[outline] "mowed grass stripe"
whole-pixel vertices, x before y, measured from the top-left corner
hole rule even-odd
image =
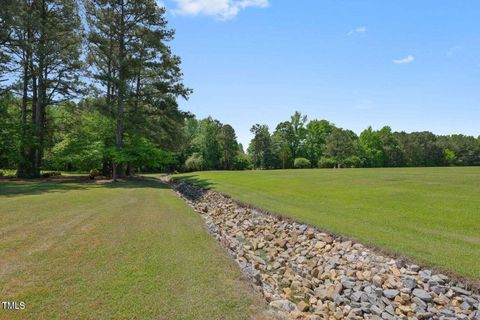
[[[228,172],[207,172],[179,175],[183,179],[230,195],[237,199],[265,209],[295,218],[345,236],[353,237],[367,244],[373,245],[397,254],[406,256],[420,262],[474,279],[480,279],[480,168],[468,168],[403,168],[387,169],[295,170]]]
[[[105,185],[81,183],[27,182],[0,182],[0,296],[2,301],[26,301],[26,311],[15,312],[0,310],[0,319],[246,319],[262,311],[262,306],[247,286],[233,262],[206,231],[200,217],[162,183],[151,180]]]

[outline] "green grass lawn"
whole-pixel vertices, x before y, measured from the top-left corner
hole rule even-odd
[[[177,176],[198,184],[229,194],[237,199],[274,212],[293,217],[341,235],[355,238],[363,242],[413,259],[420,262],[476,280],[480,279],[480,167],[478,168],[422,168],[388,169],[292,170],[229,172],[204,172]]]
[[[25,301],[25,311],[0,311],[0,319],[245,319],[262,312],[263,305],[251,291],[233,262],[207,232],[200,217],[163,184],[153,180],[104,185],[82,182],[9,182],[0,180],[0,301]]]

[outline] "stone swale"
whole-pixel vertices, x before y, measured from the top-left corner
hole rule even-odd
[[[322,232],[316,228],[245,206],[217,192],[206,190],[181,182],[171,182],[172,187],[203,217],[210,232],[229,253],[262,294],[272,309],[284,318],[317,320],[324,319],[469,319],[480,320],[479,302],[480,296],[466,289],[465,284],[399,259],[395,260],[363,245]]]

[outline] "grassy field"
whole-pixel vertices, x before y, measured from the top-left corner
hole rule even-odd
[[[180,175],[184,179],[231,195],[237,199],[274,212],[293,217],[336,233],[358,239],[363,242],[441,269],[447,270],[475,280],[480,279],[480,168],[404,168],[398,169],[291,170],[230,172],[208,172]]]
[[[8,182],[0,179],[0,301],[25,301],[25,311],[0,311],[0,319],[244,319],[262,312],[262,304],[251,291],[233,262],[204,229],[202,219],[163,184],[155,180],[103,185],[84,182]]]

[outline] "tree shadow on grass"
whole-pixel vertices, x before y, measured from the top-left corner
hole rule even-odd
[[[192,185],[205,189],[211,189],[212,185],[213,186],[217,184],[209,180],[197,178],[199,177],[195,175],[182,175],[184,176],[179,176],[173,177],[173,181],[177,182],[181,182],[181,181],[186,183]]]
[[[66,177],[47,179],[33,179],[29,180],[23,179],[0,179],[0,199],[3,197],[13,197],[21,195],[36,195],[48,193],[63,193],[76,190],[91,190],[97,188],[129,189],[144,188],[169,189],[168,185],[154,178],[143,177],[141,178],[132,178],[122,179],[118,182],[113,182],[106,180],[95,181],[83,176],[71,176]]]
[[[179,176],[172,179],[175,183],[174,189],[182,194],[183,197],[192,201],[196,201],[204,196],[208,189],[216,184],[208,180],[200,179],[194,175],[190,175],[188,176]]]

